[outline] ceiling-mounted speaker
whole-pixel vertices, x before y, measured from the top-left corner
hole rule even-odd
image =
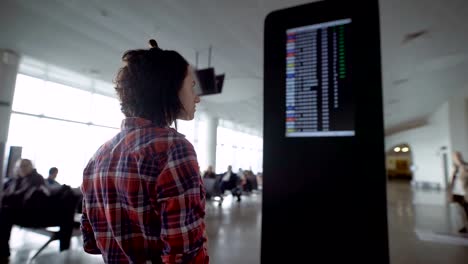
[[[222,75],[216,75],[216,85],[217,91],[218,93],[222,93],[222,90],[225,77],[225,74],[220,74]]]
[[[216,75],[215,72],[214,68],[208,68],[195,71],[198,82],[198,83],[201,89],[201,93],[200,96],[218,94],[222,92],[222,89],[224,81],[225,76],[224,74],[220,75]]]

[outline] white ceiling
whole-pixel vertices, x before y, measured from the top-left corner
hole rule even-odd
[[[271,11],[308,2],[296,0],[246,0],[226,1],[204,0],[197,1],[183,0],[141,0],[137,1],[123,0],[40,0],[2,0],[0,6],[0,48],[7,48],[44,62],[95,77],[110,83],[120,65],[120,58],[125,50],[147,47],[148,38],[156,38],[162,48],[177,50],[194,65],[196,50],[200,53],[199,68],[207,67],[209,45],[213,46],[212,64],[218,73],[226,73],[226,79],[223,94],[204,97],[201,107],[213,114],[261,131],[263,122],[263,25],[265,16]],[[380,0],[385,122],[387,131],[399,129],[408,124],[423,120],[449,97],[464,93],[468,83],[468,35],[465,30],[468,19],[468,0]],[[403,42],[404,35],[426,29],[428,33],[410,42]]]

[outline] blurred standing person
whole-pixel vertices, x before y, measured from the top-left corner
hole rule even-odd
[[[468,233],[468,201],[467,197],[468,177],[467,163],[463,159],[461,152],[454,152],[452,156],[454,166],[451,183],[449,188],[451,197],[452,201],[460,205],[464,212],[463,217],[464,226],[458,231],[461,233]]]

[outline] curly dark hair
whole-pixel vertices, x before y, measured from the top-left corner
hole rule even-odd
[[[127,50],[122,57],[122,61],[126,64],[118,72],[115,81],[115,88],[121,103],[121,110],[126,117],[140,117],[150,120],[158,126],[163,127],[171,125],[175,120],[183,107],[179,99],[178,95],[188,71],[188,63],[180,54],[175,51],[160,49],[154,39],[150,40],[151,49]]]

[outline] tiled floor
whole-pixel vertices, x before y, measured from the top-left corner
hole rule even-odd
[[[217,202],[213,201],[206,204],[207,212],[206,221],[209,240],[208,246],[210,255],[211,263],[221,263],[225,264],[236,263],[259,263],[260,259],[261,201],[261,194],[256,194],[246,197],[239,203],[231,196],[227,196],[220,207]],[[102,263],[102,258],[98,256],[93,256],[83,253],[78,240],[75,237],[72,241],[72,249],[58,254],[59,245],[57,241],[51,243],[36,259],[34,263],[42,264],[69,263],[76,264],[81,263],[85,264]],[[13,231],[11,244],[12,250],[12,255],[10,263],[26,263],[36,252],[41,245],[47,241],[47,237],[15,228]]]
[[[463,241],[468,241],[468,237],[459,237],[456,231],[460,228],[461,220],[456,206],[446,204],[445,192],[441,191],[426,191],[422,190],[412,191],[408,183],[402,182],[391,182],[388,186],[388,208],[389,230],[391,263],[400,264],[415,264],[419,263],[432,264],[448,263],[455,264],[467,263],[468,259],[468,247],[465,245],[454,245],[442,239],[436,239],[436,241],[421,241],[416,231],[423,234],[429,234],[433,232],[443,235],[446,238],[458,238]],[[422,237],[426,239],[427,235]]]
[[[457,236],[456,231],[459,227],[460,221],[455,207],[446,205],[444,192],[416,190],[412,191],[408,183],[402,182],[391,182],[388,186],[388,202],[391,264],[416,264],[420,263],[429,264],[449,263],[453,264],[468,263],[468,245],[461,243],[468,241],[468,238]],[[241,203],[238,203],[230,197],[226,198],[220,208],[215,201],[208,203],[206,220],[209,239],[209,251],[211,258],[211,263],[233,264],[242,263],[250,264],[259,263],[261,220],[261,195],[253,195],[249,197],[244,197]],[[73,249],[58,254],[58,242],[53,242],[37,259],[34,263],[87,263],[102,263],[102,259],[98,256],[91,256],[82,252],[78,241],[74,238]],[[13,254],[11,263],[25,263],[35,252],[47,239],[43,236],[27,232],[23,230],[15,229],[12,242]]]

